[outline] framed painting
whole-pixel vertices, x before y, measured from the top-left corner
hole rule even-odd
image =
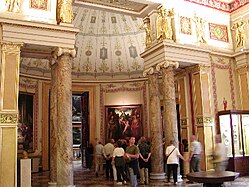
[[[106,115],[105,119],[106,123],[105,127],[106,131],[106,140],[113,139],[116,141],[120,139],[126,139],[130,137],[136,137],[136,143],[143,134],[142,121],[142,105],[124,105],[122,106],[105,106]]]
[[[18,108],[19,113],[18,114],[18,132],[17,136],[18,142],[18,152],[20,153],[24,150],[28,152],[34,152],[34,119],[33,121],[34,113],[34,96],[33,94],[23,93],[19,93]]]

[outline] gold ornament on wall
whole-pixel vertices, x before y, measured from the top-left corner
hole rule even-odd
[[[236,47],[244,47],[245,43],[245,31],[244,27],[246,24],[246,22],[242,21],[240,21],[238,22],[232,25],[234,26],[231,27],[231,31],[232,29],[235,33]]]
[[[205,21],[202,19],[204,18],[198,17],[195,15],[193,19],[194,23],[195,21],[196,26],[196,30],[197,42],[203,43],[207,43],[205,37],[205,31],[204,33],[205,25]]]
[[[19,12],[20,10],[20,0],[6,0],[5,3],[5,5],[7,9],[7,11],[12,12]]]
[[[60,23],[72,23],[73,17],[72,0],[57,0],[57,21],[58,25]]]
[[[173,27],[172,22],[174,15],[174,10],[166,10],[165,8],[161,7],[160,6],[156,22],[156,26],[157,32],[156,30],[157,36],[157,40],[160,41],[164,40],[165,39],[173,40]]]
[[[146,34],[146,40],[145,45],[146,43],[146,48],[150,47],[152,41],[151,36],[151,30],[150,19],[151,18],[147,17],[143,20],[143,24],[140,28],[145,30]]]

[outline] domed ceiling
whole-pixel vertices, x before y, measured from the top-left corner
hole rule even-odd
[[[109,78],[115,78],[136,77],[141,76],[141,72],[143,69],[143,61],[138,55],[145,50],[145,33],[140,28],[142,24],[142,19],[135,17],[103,11],[84,8],[75,8],[75,14],[74,25],[80,29],[80,32],[77,36],[76,45],[77,55],[74,61],[73,70],[73,74],[79,78],[87,79],[90,78],[102,79]]]
[[[77,55],[73,63],[72,75],[74,80],[106,80],[113,79],[117,80],[122,79],[137,78],[142,77],[143,65],[143,59],[138,55],[143,52],[145,48],[145,32],[140,28],[143,22],[142,18],[139,18],[132,15],[122,14],[99,9],[94,9],[74,6],[74,14],[75,14],[73,23],[75,27],[79,28],[80,32],[77,34],[75,47],[77,51]],[[26,74],[47,77],[51,77],[50,72],[49,59],[44,59],[23,57],[21,60],[21,74]]]

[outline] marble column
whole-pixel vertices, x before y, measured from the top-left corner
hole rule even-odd
[[[179,64],[176,62],[167,61],[162,63],[157,64],[156,68],[159,72],[160,68],[162,71],[163,91],[163,97],[164,119],[165,146],[166,144],[166,146],[170,145],[170,141],[173,140],[176,147],[178,147],[179,143],[178,138],[177,115],[176,106],[175,88],[174,69],[178,68]],[[182,181],[181,176],[179,170],[178,171],[178,181]]]
[[[176,146],[178,146],[178,135],[177,120],[177,116],[175,96],[175,89],[174,72],[174,68],[177,68],[179,65],[175,62],[167,61],[157,65],[156,69],[158,70],[162,69],[163,93],[163,97],[164,117],[164,122],[165,128],[164,126],[165,140],[166,146],[170,144],[170,140],[173,140]]]
[[[56,74],[56,78],[51,82],[55,81],[56,86],[55,91],[57,97],[54,97],[56,100],[54,104],[56,117],[52,119],[57,119],[56,126],[54,129],[55,143],[56,151],[56,168],[52,168],[56,171],[51,178],[56,176],[56,181],[58,186],[67,186],[69,187],[74,186],[73,183],[73,149],[72,126],[72,79],[71,75],[72,63],[73,58],[75,55],[75,50],[66,49],[58,48],[56,52],[57,60],[57,65],[54,71]]]
[[[50,102],[50,180],[49,184],[51,185],[56,183],[57,179],[57,148],[56,144],[57,124],[57,88],[58,90],[57,83],[57,69],[58,64],[56,63],[56,59],[51,59],[51,83]]]
[[[150,177],[152,179],[165,179],[164,166],[163,155],[162,126],[161,115],[159,91],[158,80],[158,72],[154,72],[154,68],[151,68],[145,71],[144,72],[144,76],[148,75],[149,89],[149,117],[150,115],[149,121],[150,125],[151,147],[151,163],[152,171]]]
[[[20,53],[22,44],[6,42],[1,41],[0,46],[0,53],[1,57],[0,64],[0,117],[0,187],[13,187],[17,186],[16,179],[17,174],[16,170],[17,166],[17,130],[18,108],[19,80]]]

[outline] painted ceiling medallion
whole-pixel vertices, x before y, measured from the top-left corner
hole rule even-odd
[[[92,54],[93,53],[89,50],[88,50],[85,52],[86,56],[91,56]]]
[[[116,50],[118,51],[115,51],[116,56],[121,56],[122,52],[120,50]]]

